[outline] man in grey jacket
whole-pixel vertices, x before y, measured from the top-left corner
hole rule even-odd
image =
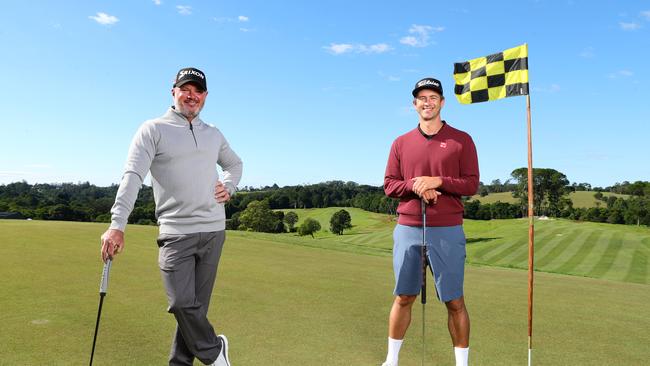
[[[132,140],[123,175],[112,210],[111,226],[101,237],[102,246],[101,254],[104,261],[120,253],[124,247],[124,231],[139,190],[147,173],[151,174],[159,231],[159,264],[169,303],[168,311],[175,316],[177,323],[168,365],[192,365],[195,358],[208,365],[229,366],[227,337],[216,333],[206,317],[225,236],[225,204],[235,192],[242,173],[242,162],[218,129],[198,118],[208,93],[206,79],[203,72],[195,68],[184,68],[179,71],[171,91],[174,103],[163,116],[144,122]],[[217,164],[223,169],[223,178],[218,177]]]

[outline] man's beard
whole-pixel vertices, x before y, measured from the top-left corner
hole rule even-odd
[[[175,108],[178,112],[189,120],[194,118],[197,117],[202,109],[202,106],[198,108],[195,112],[187,110],[182,104],[175,104]]]

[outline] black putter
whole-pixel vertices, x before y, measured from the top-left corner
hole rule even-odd
[[[422,316],[422,365],[424,365],[425,359],[425,315],[426,293],[426,271],[428,263],[426,243],[426,204],[423,198],[421,201],[422,217],[422,244],[421,248],[422,266],[422,283],[421,290]]]
[[[101,280],[99,293],[100,299],[97,317],[95,329],[94,334],[91,354],[90,361],[90,366],[92,366],[96,342],[98,331],[101,313],[104,298],[107,292],[109,275],[112,260],[108,259],[104,265]]]

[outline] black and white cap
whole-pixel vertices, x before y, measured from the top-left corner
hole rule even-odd
[[[204,73],[198,69],[189,67],[191,68],[184,68],[178,71],[177,75],[175,80],[174,87],[179,87],[187,83],[194,83],[198,86],[204,90],[207,90],[207,85],[206,78]]]
[[[411,94],[415,97],[417,96],[418,92],[424,89],[429,89],[434,91],[438,93],[443,97],[443,90],[442,85],[440,81],[434,78],[423,78],[416,83],[414,88]]]

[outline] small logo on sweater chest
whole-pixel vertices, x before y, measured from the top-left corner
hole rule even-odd
[[[441,148],[445,148],[447,147],[447,143],[445,142],[441,142],[440,145]]]

